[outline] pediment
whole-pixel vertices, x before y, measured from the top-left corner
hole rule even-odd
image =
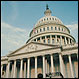
[[[55,47],[55,46],[47,44],[39,43],[35,42],[31,42],[27,44],[18,49],[13,52],[12,51],[9,55],[8,53],[8,56],[13,55],[15,55],[25,53],[36,51],[46,49]]]

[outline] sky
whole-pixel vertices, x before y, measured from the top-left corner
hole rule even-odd
[[[46,4],[48,4],[49,8],[52,12],[52,16],[55,16],[59,18],[63,23],[65,25],[69,28],[70,32],[70,33],[76,40],[77,43],[78,41],[78,1],[1,1],[1,56],[4,56],[13,51],[14,51],[20,47],[22,47],[26,42],[29,38],[30,31],[32,30],[34,26],[40,18],[44,17],[44,12],[46,9]]]

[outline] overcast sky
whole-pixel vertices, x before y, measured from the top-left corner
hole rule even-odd
[[[11,52],[12,51],[13,51],[24,45],[29,38],[29,34],[33,27],[40,18],[44,17],[44,12],[46,9],[46,4],[48,4],[49,8],[52,12],[52,16],[55,16],[59,18],[63,23],[65,25],[69,28],[70,32],[70,33],[76,40],[77,43],[78,41],[78,1],[1,1],[1,56],[3,56]]]

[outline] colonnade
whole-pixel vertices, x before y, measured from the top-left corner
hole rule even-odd
[[[27,71],[27,78],[29,78],[30,77],[30,58],[27,58],[27,63],[26,62],[23,62],[23,59],[20,59],[20,76],[18,77],[23,78],[23,77],[26,78],[26,71]],[[48,71],[48,68],[47,68],[47,60],[45,60],[46,55],[41,56],[42,57],[42,61],[43,61],[43,69],[42,70],[44,71],[42,73],[43,74],[43,78],[45,78],[46,77],[46,73],[49,73],[47,72]],[[64,65],[63,64],[64,64],[64,62],[62,57],[63,57],[61,53],[58,54],[59,55],[60,71],[62,75],[65,77],[64,70],[63,68],[64,68]],[[16,72],[17,68],[16,68],[17,60],[13,60],[14,61],[14,64],[12,64],[12,74],[14,75],[11,77],[16,78],[17,77],[16,74],[18,73]],[[51,73],[56,72],[54,71],[54,55],[52,54],[49,55],[50,56],[50,59],[51,61],[50,62],[51,62]],[[74,78],[74,72],[73,73],[72,60],[71,60],[71,55],[68,55],[69,63],[70,65],[71,76],[72,76],[72,78]],[[8,64],[6,65],[6,78],[9,78],[10,77],[10,61],[8,61]],[[39,63],[39,62],[37,62],[38,56],[34,57],[35,60],[35,72],[34,73],[35,73],[35,78],[37,78],[37,75],[38,75],[37,69],[38,69],[37,63]],[[2,75],[2,71],[3,71],[3,65],[1,66],[1,75]],[[23,73],[23,66],[24,66],[24,73]],[[78,54],[77,54],[77,59],[78,59]],[[25,64],[23,65],[23,63]],[[28,65],[26,66],[26,65]],[[26,68],[27,67],[27,68]]]
[[[43,36],[39,37],[34,39],[34,41],[44,43],[43,39],[44,41],[45,39],[45,43],[48,43],[48,40],[49,38],[50,44],[58,44],[62,45],[73,44],[74,43],[71,38],[65,37],[67,36],[63,36],[59,35],[61,36],[57,35],[47,35],[47,36]],[[48,36],[49,36],[48,39],[47,37]],[[51,37],[54,36],[54,38]],[[44,37],[44,39],[41,38]],[[63,39],[63,43],[62,41]],[[55,41],[52,41],[53,40]]]

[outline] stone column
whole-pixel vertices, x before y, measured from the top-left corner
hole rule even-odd
[[[20,68],[20,78],[24,77],[23,76],[23,71],[22,73],[23,67],[23,59],[21,59]]]
[[[72,78],[74,78],[73,68],[72,65],[71,57],[72,56],[68,55],[69,59],[70,69]]]
[[[1,65],[1,77],[2,77],[3,65]]]
[[[40,41],[42,44],[42,37],[40,37]]]
[[[55,35],[55,44],[57,44],[57,35]]]
[[[47,64],[47,70],[48,68],[47,73],[49,73],[49,61]]]
[[[62,53],[59,53],[59,57],[60,67],[60,71],[64,78],[64,71],[63,60],[61,54]]]
[[[52,44],[52,35],[50,35],[50,44]]]
[[[26,78],[26,62],[24,62],[24,78]]]
[[[6,75],[6,79],[7,78],[7,74],[8,68],[8,64],[6,64],[6,73],[5,71]]]
[[[47,70],[48,69],[47,66],[47,58],[45,61],[45,66],[46,70],[45,68],[46,71],[44,72],[48,73]]]
[[[67,40],[65,36],[65,44],[67,44]]]
[[[47,41],[47,37],[45,35],[45,42],[48,43]]]
[[[14,68],[14,65],[12,63],[12,77],[13,79],[13,74],[14,70],[13,72]]]
[[[37,78],[37,57],[35,57],[35,78]]]
[[[60,36],[60,45],[62,45],[62,36]]]
[[[16,60],[14,60],[14,69],[13,78],[16,78]]]
[[[43,56],[43,78],[45,78],[45,56]]]
[[[11,69],[11,73],[10,78],[12,78],[12,74],[13,74]]]
[[[70,45],[70,38],[68,38],[68,41]]]
[[[28,58],[28,62],[27,71],[27,78],[29,78],[30,74],[29,75],[30,71],[30,58]]]
[[[9,78],[9,77],[10,69],[9,71],[10,67],[10,62],[9,60],[7,66],[6,77]]]
[[[53,60],[53,55],[51,53],[51,73],[55,72],[54,71],[54,67]]]

